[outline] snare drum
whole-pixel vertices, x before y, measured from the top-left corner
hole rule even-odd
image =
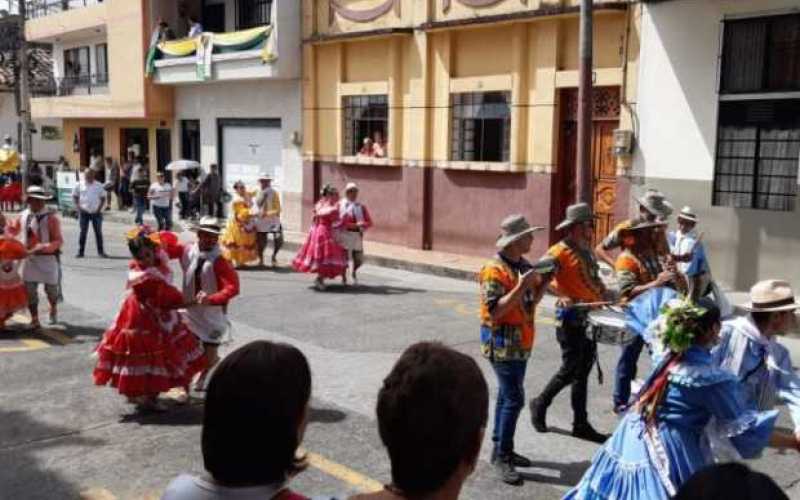
[[[626,324],[625,315],[622,310],[609,308],[589,312],[588,316],[588,320],[591,337],[598,343],[610,345],[625,345],[631,342],[635,339],[635,335],[626,329]]]

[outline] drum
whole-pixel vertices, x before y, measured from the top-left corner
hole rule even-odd
[[[610,345],[625,345],[631,342],[635,339],[635,334],[630,332],[626,328],[626,321],[624,312],[619,309],[608,308],[589,312],[588,320],[591,337],[595,342]]]

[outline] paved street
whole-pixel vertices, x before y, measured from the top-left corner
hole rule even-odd
[[[137,416],[115,391],[92,386],[92,349],[115,314],[122,295],[128,255],[122,236],[127,227],[106,223],[107,250],[115,259],[97,260],[91,235],[85,260],[74,260],[77,238],[75,221],[67,221],[64,272],[66,302],[60,316],[66,328],[31,337],[19,332],[3,333],[0,342],[0,499],[74,499],[87,490],[92,498],[157,498],[170,479],[182,471],[198,473],[203,469],[199,443],[202,405],[185,406],[163,415]],[[310,277],[292,273],[284,267],[290,256],[282,255],[282,270],[242,271],[242,295],[231,306],[235,340],[228,350],[259,338],[293,343],[308,356],[313,372],[312,420],[304,444],[313,465],[293,482],[298,491],[308,494],[346,494],[379,486],[389,480],[389,465],[377,433],[374,412],[377,389],[401,351],[415,341],[436,339],[473,356],[478,352],[476,320],[477,298],[473,283],[378,268],[364,268],[361,287],[348,289],[332,286],[326,294],[313,291]],[[556,499],[580,478],[597,446],[565,435],[572,425],[567,391],[556,400],[548,419],[555,432],[540,435],[532,430],[527,409],[521,414],[516,450],[536,460],[522,487],[506,486],[494,480],[488,461],[489,443],[484,444],[480,466],[466,488],[463,499]],[[560,363],[549,310],[542,310],[536,345],[525,382],[529,397],[538,392]],[[601,357],[607,383],[599,387],[594,371],[590,388],[591,419],[598,429],[610,433],[617,420],[610,410],[610,384],[617,350],[603,347]],[[788,487],[800,480],[796,454],[783,456],[770,451],[754,465]],[[494,378],[486,361],[479,361],[494,392]],[[785,414],[781,425],[789,426]]]

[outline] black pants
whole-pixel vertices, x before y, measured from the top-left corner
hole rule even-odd
[[[206,208],[206,214],[212,217],[216,217],[221,218],[223,217],[223,203],[220,201],[215,201],[205,200]]]
[[[190,203],[190,196],[189,192],[179,192],[178,194],[180,206],[180,210],[179,214],[181,219],[185,219],[189,217],[191,212]]]
[[[97,249],[97,253],[100,255],[104,255],[104,250],[102,230],[102,225],[103,217],[102,213],[91,213],[80,211],[79,216],[79,226],[80,230],[79,237],[79,254],[84,255],[89,225],[91,224],[95,237]]]
[[[559,370],[551,379],[537,399],[546,407],[550,405],[553,399],[567,386],[571,384],[571,402],[574,415],[574,425],[582,424],[587,422],[587,389],[588,379],[596,354],[596,345],[586,336],[586,322],[584,318],[566,321],[556,329],[556,334],[562,353],[562,364]]]

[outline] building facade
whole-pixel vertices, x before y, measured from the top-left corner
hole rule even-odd
[[[797,203],[798,167],[800,163],[800,10],[795,0],[676,0],[656,3],[645,2],[642,13],[641,60],[637,109],[638,143],[633,162],[634,191],[655,186],[668,194],[676,206],[690,205],[697,211],[715,277],[731,288],[747,290],[756,280],[783,277],[800,286],[800,268],[793,260],[800,251],[800,227]]]
[[[299,230],[302,183],[301,140],[301,69],[300,3],[267,0],[108,0],[71,3],[68,9],[34,11],[35,18],[27,23],[26,31],[30,40],[52,44],[55,78],[49,88],[38,89],[32,101],[33,118],[63,118],[65,153],[72,166],[86,166],[92,149],[116,158],[124,158],[130,150],[145,158],[152,173],[178,158],[198,160],[207,168],[212,162],[219,165],[227,190],[239,179],[255,189],[259,174],[270,173],[283,199],[285,226]],[[194,22],[200,35],[187,37]],[[157,32],[161,21],[168,27],[160,37]]]
[[[368,238],[409,247],[478,255],[493,251],[500,220],[510,213],[524,213],[533,223],[551,228],[550,235],[536,238],[534,253],[544,251],[574,194],[578,69],[578,2],[537,0],[307,0],[303,1],[304,221],[309,224],[313,205],[322,184],[357,182],[376,222]],[[638,5],[625,2],[595,2],[593,162],[595,204],[600,215],[599,233],[628,213],[629,163],[613,155],[613,131],[632,128],[629,111],[636,102],[639,48]]]

